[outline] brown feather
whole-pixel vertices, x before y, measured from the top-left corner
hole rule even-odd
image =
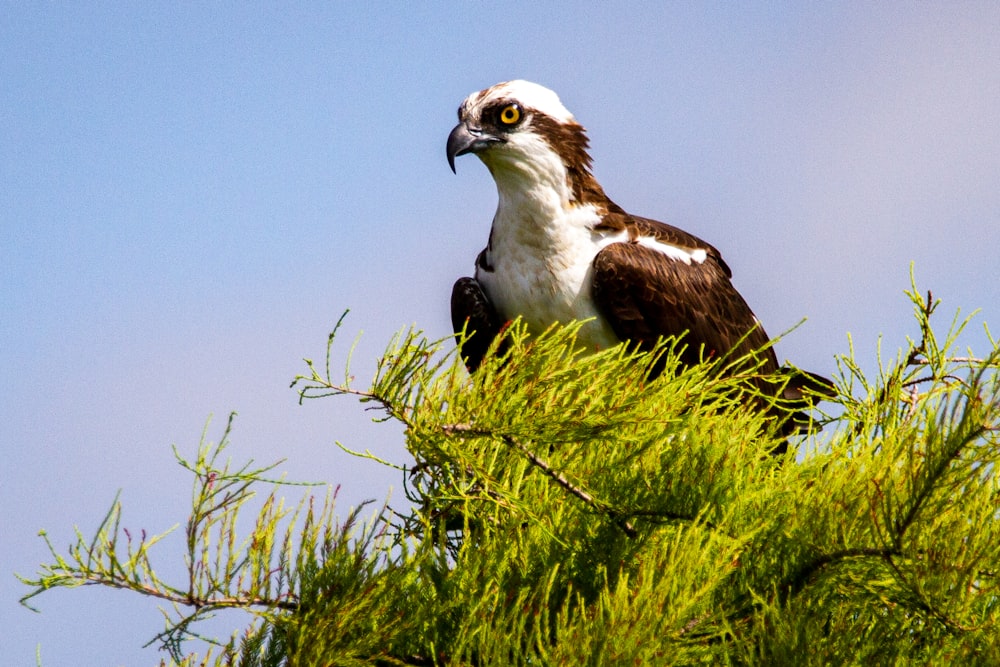
[[[457,280],[453,287],[451,299],[451,313],[453,329],[457,336],[465,329],[467,337],[460,351],[467,368],[473,373],[481,364],[492,342],[501,331],[504,323],[476,280],[470,277],[464,277]]]
[[[730,282],[728,268],[715,250],[706,244],[684,243],[691,249],[702,248],[709,252],[702,264],[689,264],[666,257],[662,253],[636,243],[614,243],[598,253],[594,261],[593,297],[620,339],[634,343],[641,349],[649,349],[662,337],[679,337],[687,347],[680,358],[689,365],[730,353],[736,358],[766,345],[768,338],[746,303]],[[765,351],[763,372],[774,372],[779,368],[773,350]],[[672,234],[660,237],[675,245],[684,237]],[[692,241],[696,238],[676,230]]]

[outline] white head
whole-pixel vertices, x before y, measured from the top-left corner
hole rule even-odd
[[[490,170],[501,192],[506,188],[547,186],[566,191],[566,200],[578,202],[598,194],[603,195],[590,173],[590,157],[587,152],[588,140],[584,129],[564,106],[554,91],[521,79],[498,84],[468,96],[458,108],[459,124],[452,130],[447,143],[447,158],[453,170],[455,157],[468,153],[475,153]]]
[[[496,103],[511,102],[519,104],[526,109],[544,114],[562,123],[576,122],[573,115],[566,109],[555,92],[538,84],[523,80],[514,80],[497,84],[489,88],[470,94],[461,105],[459,112],[460,119],[475,117],[480,117],[484,108]]]

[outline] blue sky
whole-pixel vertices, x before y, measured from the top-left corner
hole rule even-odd
[[[777,347],[780,357],[830,375],[851,334],[866,368],[873,369],[878,337],[890,353],[917,333],[904,296],[912,261],[920,287],[944,298],[942,325],[958,307],[1000,327],[1000,118],[1000,8],[994,3],[656,3],[643,4],[467,3],[363,7],[361,3],[308,6],[178,3],[6,4],[0,18],[0,434],[4,465],[0,483],[4,514],[0,552],[0,651],[11,664],[32,664],[39,643],[43,664],[155,664],[160,656],[140,646],[162,627],[156,605],[117,591],[53,592],[37,599],[38,615],[15,602],[25,591],[11,573],[32,574],[47,555],[36,532],[45,527],[59,547],[70,543],[74,525],[89,535],[120,489],[128,527],[157,533],[186,518],[188,479],[172,461],[170,444],[192,453],[208,415],[217,438],[229,411],[238,410],[232,455],[267,462],[281,458],[290,477],[342,484],[343,507],[400,489],[399,476],[343,454],[333,441],[399,460],[404,456],[399,428],[371,423],[369,414],[348,398],[299,406],[288,385],[306,357],[321,357],[326,335],[345,307],[347,338],[363,330],[354,372],[363,381],[393,332],[413,323],[437,337],[449,333],[448,297],[453,279],[469,274],[495,208],[495,190],[484,167],[468,156],[450,173],[443,148],[463,96],[504,79],[525,78],[550,86],[590,132],[596,174],[611,197],[628,210],[683,227],[721,248],[739,287],[772,335],[809,319]],[[162,571],[175,571],[180,542],[167,542]],[[981,329],[966,337],[974,349],[985,349]]]

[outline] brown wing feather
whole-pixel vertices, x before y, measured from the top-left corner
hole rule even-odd
[[[454,332],[458,335],[465,329],[468,335],[460,351],[469,371],[474,372],[480,365],[494,339],[502,331],[504,323],[487,297],[476,279],[469,277],[464,277],[457,280],[453,287],[451,299],[451,315]]]
[[[688,264],[636,243],[615,243],[600,251],[593,262],[593,298],[618,337],[642,349],[649,349],[662,337],[679,337],[685,347],[680,356],[683,363],[691,365],[727,354],[734,360],[762,349],[768,342],[768,336],[745,301],[730,281],[731,273],[715,248],[680,230],[651,220],[632,218],[637,223],[629,229],[631,237],[650,236],[688,250],[703,249],[707,256],[705,262]],[[779,369],[774,349],[769,347],[757,356],[760,373],[754,383],[763,395],[779,396],[784,402],[785,408],[762,401],[762,407],[778,421],[780,431],[786,436],[812,426],[808,416],[795,410],[807,408],[815,402],[815,396],[836,397],[835,386],[827,378],[795,369]],[[663,369],[653,366],[652,375],[658,374]],[[786,444],[778,447],[777,454],[784,451]]]
[[[595,301],[618,337],[648,350],[661,337],[681,337],[686,347],[681,360],[689,364],[731,353],[736,358],[764,346],[769,339],[747,304],[730,282],[728,269],[715,249],[687,234],[683,247],[706,249],[707,257],[703,263],[687,264],[635,243],[615,243],[602,250],[594,260],[593,294]],[[779,367],[773,350],[768,349],[765,353],[763,372],[774,372]],[[673,235],[672,244],[679,245],[680,237]]]

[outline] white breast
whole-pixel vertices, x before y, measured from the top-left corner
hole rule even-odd
[[[525,225],[521,219],[515,224],[503,219],[501,206],[495,220],[486,259],[493,272],[477,268],[476,277],[502,317],[509,320],[519,316],[524,320],[530,332],[536,335],[544,331],[554,323],[566,324],[574,320],[592,320],[583,326],[578,336],[582,348],[592,351],[613,347],[619,340],[598,310],[592,296],[592,263],[598,252],[611,243],[624,240],[624,233],[608,234],[592,231],[600,218],[592,206],[572,207],[557,219],[552,219],[541,225]]]

